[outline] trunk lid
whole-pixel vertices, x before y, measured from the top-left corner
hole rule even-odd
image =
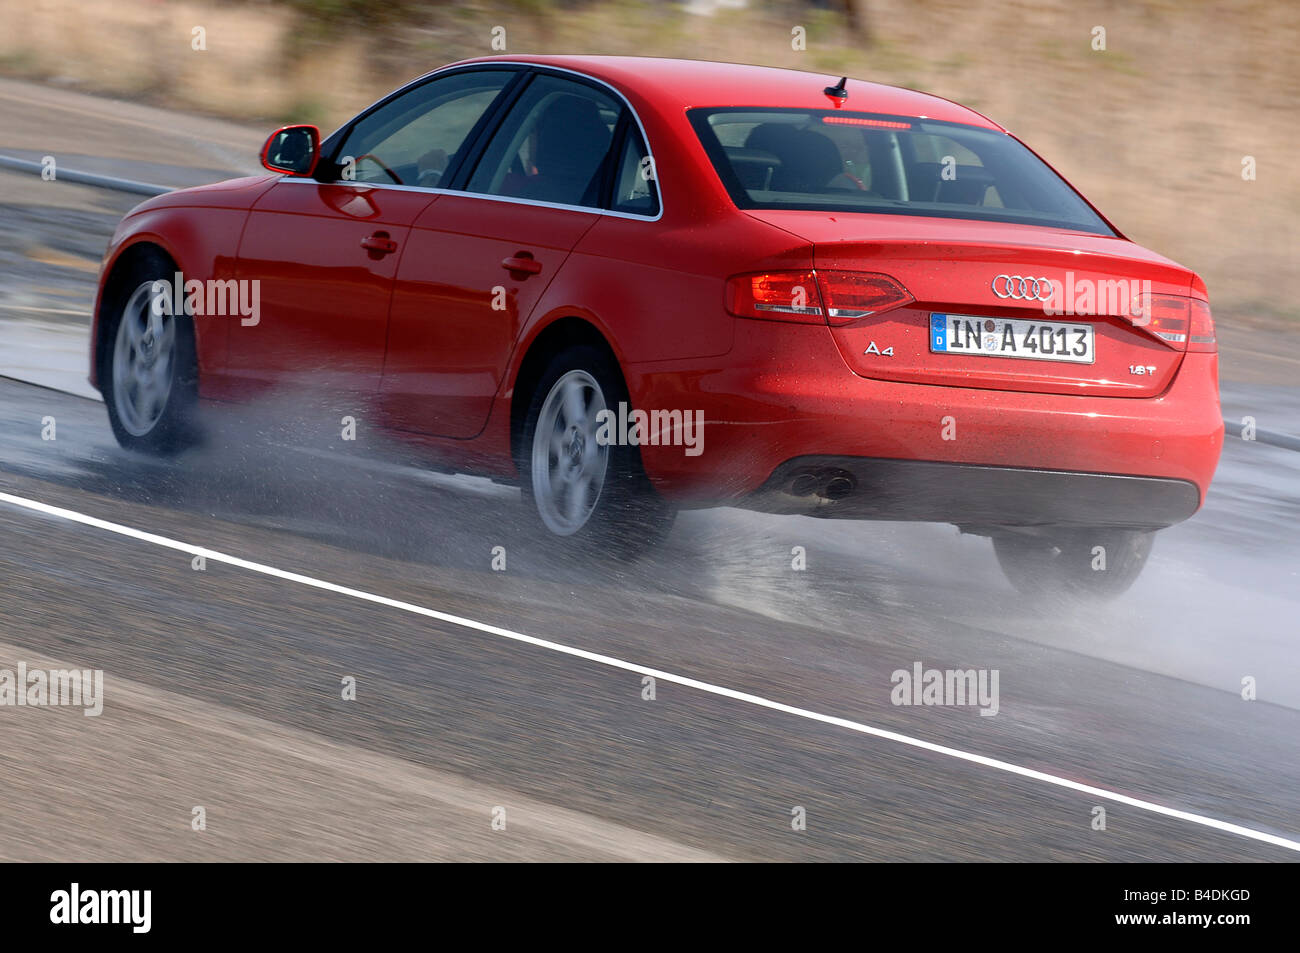
[[[900,281],[915,299],[911,304],[830,328],[845,361],[854,372],[868,378],[916,383],[1031,392],[1139,397],[1158,395],[1170,384],[1181,362],[1186,344],[1161,340],[1141,318],[1129,315],[1135,294],[1189,296],[1192,272],[1123,238],[1026,225],[916,216],[783,210],[749,211],[750,215],[813,244],[816,270],[881,273]],[[1059,359],[1057,348],[1092,357],[1088,364]],[[942,351],[931,349],[932,336],[940,326],[947,329]],[[986,353],[993,336],[1006,355]]]

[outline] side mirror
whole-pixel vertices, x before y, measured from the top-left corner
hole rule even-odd
[[[309,176],[314,172],[320,157],[320,131],[315,125],[290,125],[282,128],[271,134],[264,146],[261,155],[261,164],[269,170],[296,176]]]

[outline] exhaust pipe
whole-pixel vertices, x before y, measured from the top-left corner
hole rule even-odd
[[[789,493],[794,496],[802,498],[815,497],[832,502],[843,500],[852,495],[856,489],[856,479],[850,472],[836,468],[821,468],[800,473],[793,477],[788,487]]]
[[[805,472],[795,476],[789,485],[789,492],[793,495],[799,497],[808,497],[818,493],[821,483],[817,474],[813,472]]]
[[[833,501],[843,500],[853,494],[856,487],[856,482],[850,474],[841,471],[829,478],[821,494],[827,499]]]

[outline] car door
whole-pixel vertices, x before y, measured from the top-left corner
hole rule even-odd
[[[333,392],[374,393],[379,387],[385,351],[392,286],[414,222],[439,195],[434,189],[462,160],[470,142],[510,83],[521,75],[517,70],[501,68],[455,72],[403,90],[360,116],[339,137],[325,168],[337,170],[337,181],[286,177],[275,184],[253,207],[240,242],[237,265],[239,277],[259,281],[260,319],[255,325],[233,327],[229,335],[232,374],[256,383],[327,388]]]
[[[473,437],[484,427],[521,327],[581,236],[598,220],[615,132],[625,106],[608,88],[573,77],[542,72],[534,75],[497,126],[472,169],[464,169],[452,190],[422,211],[414,223],[395,283],[382,391],[386,418],[399,429],[456,438]]]

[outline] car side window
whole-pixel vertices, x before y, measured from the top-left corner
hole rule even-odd
[[[599,207],[602,174],[623,106],[612,96],[590,86],[547,74],[538,74],[529,85],[497,131],[468,183],[467,191],[567,205]]]
[[[616,169],[611,208],[615,211],[652,216],[657,215],[659,211],[658,189],[655,169],[639,130],[629,122]]]
[[[478,70],[457,73],[430,81],[402,95],[361,119],[348,133],[337,154],[345,177],[358,181],[434,188],[442,184],[444,174],[459,157],[457,152],[468,147],[468,134],[516,74],[514,70]]]

